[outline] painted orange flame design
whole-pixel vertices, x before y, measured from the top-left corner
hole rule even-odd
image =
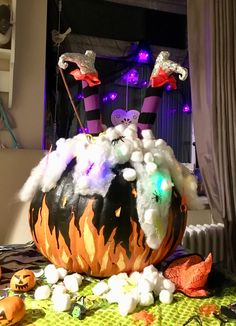
[[[175,244],[178,240],[174,239],[173,228],[173,213],[171,208],[170,211],[167,232],[160,246],[157,250],[153,250],[148,247],[145,241],[145,236],[142,229],[138,232],[138,226],[136,222],[131,219],[132,231],[129,240],[129,249],[131,253],[129,258],[125,249],[120,243],[115,244],[114,237],[116,233],[116,228],[113,229],[108,241],[104,244],[104,225],[99,232],[92,222],[94,214],[92,207],[93,203],[93,199],[90,199],[82,215],[79,220],[79,231],[75,226],[75,220],[74,211],[71,212],[69,230],[70,247],[69,249],[61,233],[56,234],[55,226],[51,233],[48,226],[49,218],[49,210],[44,196],[42,206],[38,213],[37,221],[32,232],[33,239],[39,251],[53,263],[58,266],[63,267],[70,271],[89,274],[94,276],[105,277],[122,272],[142,271],[144,267],[151,264],[155,264],[163,260]],[[180,231],[179,237],[181,240],[182,236]]]

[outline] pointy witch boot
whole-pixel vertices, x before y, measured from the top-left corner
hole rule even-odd
[[[79,67],[76,69],[69,73],[73,75],[76,80],[83,80],[87,82],[90,87],[97,85],[101,83],[98,77],[98,73],[94,65],[95,63],[96,53],[90,50],[86,50],[85,54],[75,53],[65,53],[61,55],[59,59],[58,64],[60,68],[65,69],[68,67],[68,63],[65,61],[73,62]]]

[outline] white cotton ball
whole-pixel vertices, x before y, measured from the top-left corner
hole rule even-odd
[[[129,130],[133,130],[131,131],[137,132],[137,125],[133,123],[129,124],[126,128],[126,131],[128,129]]]
[[[142,145],[142,141],[140,139],[137,138],[134,140],[133,141],[132,143],[134,150],[140,150],[143,146]]]
[[[159,300],[162,302],[160,303],[169,304],[173,301],[173,293],[172,293],[169,291],[165,289],[164,289],[162,291],[161,289],[159,296]]]
[[[154,173],[154,171],[155,173],[157,169],[157,165],[153,162],[148,162],[145,167],[148,174],[150,175]]]
[[[136,271],[134,272],[133,272],[129,275],[129,279],[136,284],[138,284],[138,282],[141,278],[141,273],[140,273]]]
[[[155,146],[158,147],[162,147],[167,145],[166,142],[162,139],[157,139],[155,142]]]
[[[52,269],[47,271],[45,276],[46,276],[47,283],[52,284],[54,284],[58,282],[59,278],[59,274],[56,268],[55,270],[53,269]]]
[[[109,128],[107,129],[105,134],[107,138],[111,141],[112,141],[120,137],[120,135],[117,131],[116,129],[111,127],[112,128]]]
[[[123,178],[128,181],[131,182],[129,181],[134,181],[136,178],[136,171],[134,169],[130,168],[126,168],[122,170],[123,174]]]
[[[163,154],[164,153],[157,152],[159,153],[154,153],[154,160],[157,165],[159,165],[163,164],[164,160],[165,160],[165,158]]]
[[[78,181],[78,183],[79,189],[83,189],[83,190],[88,188],[89,186],[89,180],[87,176],[81,176]]]
[[[107,301],[111,304],[112,303],[119,303],[117,302],[121,299],[119,298],[125,294],[122,293],[124,292],[111,290],[107,292],[107,294],[106,292],[104,296]]]
[[[144,139],[142,140],[143,146],[143,148],[147,150],[150,150],[154,148],[154,141],[151,139]]]
[[[44,286],[40,286],[35,290],[34,297],[37,300],[41,300],[48,299],[50,297],[51,291],[49,286],[47,285],[42,285]]]
[[[157,249],[160,243],[158,237],[155,235],[151,235],[147,237],[146,240],[147,245],[152,249]]]
[[[54,264],[51,264],[47,265],[44,269],[44,274],[46,278],[49,274],[51,274],[51,271],[56,271],[57,269],[57,268]]]
[[[153,287],[152,285],[146,278],[142,277],[139,281],[138,283],[138,287],[139,293],[147,293],[152,291]]]
[[[142,137],[145,139],[153,139],[154,138],[153,133],[151,129],[144,129],[146,130],[142,130],[141,133]]]
[[[59,275],[59,279],[63,280],[64,278],[67,274],[68,273],[66,269],[62,267],[58,267],[60,268],[57,268],[57,271]]]
[[[149,224],[154,225],[157,218],[159,214],[159,210],[157,209],[147,209],[144,214],[144,223],[145,223]]]
[[[63,294],[67,292],[67,290],[65,286],[61,284],[57,284],[59,285],[55,285],[55,286],[52,293],[52,300],[54,300],[54,297],[58,297],[56,296]]]
[[[163,285],[164,289],[168,290],[169,292],[174,293],[175,291],[175,284],[171,281],[167,279],[164,279],[163,281]]]
[[[79,286],[78,281],[76,277],[77,276],[71,275],[67,275],[66,277],[65,275],[64,282],[63,280],[65,286],[67,290],[73,292],[77,292],[79,290]]]
[[[109,291],[109,287],[107,283],[105,281],[101,281],[95,285],[92,289],[93,294],[97,295],[98,296],[99,296]]]
[[[133,140],[137,138],[137,134],[136,130],[134,130],[131,128],[127,127],[124,131],[123,133],[124,137],[128,137],[126,138]]]
[[[121,315],[124,316],[128,315],[128,314],[133,312],[135,310],[136,306],[137,305],[135,300],[132,296],[127,294],[121,297],[118,303],[118,308]]]
[[[154,297],[152,293],[153,292],[143,292],[145,293],[141,293],[139,299],[139,304],[142,306],[148,306],[154,303]]]
[[[146,266],[143,270],[143,274],[145,275],[149,275],[157,272],[158,274],[158,272],[157,268],[153,265],[150,265]]]
[[[146,163],[150,162],[154,162],[154,158],[152,153],[151,152],[147,152],[146,154],[145,152],[144,159],[145,164]]]
[[[161,183],[161,189],[164,191],[169,191],[171,188],[172,190],[173,184],[170,180],[163,180]]]
[[[127,156],[131,154],[131,152],[129,146],[126,144],[121,144],[121,146],[119,148],[120,151],[123,156]]]
[[[115,127],[114,129],[121,135],[122,135],[125,129],[125,125],[124,124],[120,124],[116,126]]]
[[[143,160],[143,153],[140,151],[134,151],[131,156],[131,161],[136,162],[142,162]]]
[[[68,311],[70,309],[71,305],[71,300],[69,294],[64,293],[66,294],[61,294],[57,296],[54,296],[53,301],[53,309],[58,312]]]
[[[119,279],[126,280],[127,282],[128,278],[128,274],[126,272],[122,272],[122,273],[117,274],[117,278]]]
[[[79,287],[81,285],[83,280],[83,276],[77,273],[73,273],[75,274],[72,274],[72,276],[76,277]]]
[[[139,303],[140,299],[140,294],[137,286],[135,286],[135,287],[131,289],[129,293],[135,301],[137,305]]]

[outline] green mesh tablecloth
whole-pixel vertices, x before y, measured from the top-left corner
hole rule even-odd
[[[117,305],[115,304],[109,305],[105,303],[101,305],[82,320],[77,319],[66,313],[57,313],[53,311],[51,300],[36,301],[28,296],[25,300],[27,311],[23,321],[18,324],[20,326],[28,325],[43,326],[48,326],[52,325],[59,326],[71,326],[75,325],[98,326],[122,326],[135,325],[139,326],[146,324],[142,321],[135,322],[131,314],[125,317],[123,317],[119,314]],[[144,309],[154,314],[155,318],[154,322],[150,325],[157,326],[179,326],[184,324],[190,317],[199,313],[199,306],[205,303],[214,303],[218,305],[226,305],[236,300],[236,288],[228,288],[223,291],[220,297],[214,297],[202,299],[189,298],[177,292],[174,296],[174,301],[171,305],[162,304],[158,301],[152,306]],[[214,317],[201,317],[202,323],[205,325],[219,326],[221,322]],[[89,284],[82,290],[81,294],[88,295],[92,293],[90,288],[94,285]],[[227,325],[236,325],[236,320],[227,323]],[[189,325],[198,325],[196,321],[192,320]]]
[[[73,317],[68,313],[61,313],[55,312],[52,308],[52,304],[51,300],[35,301],[28,293],[25,298],[26,310],[26,314],[23,320],[16,325],[23,326],[29,325],[33,326],[72,326],[76,325],[95,326],[124,326],[133,325],[142,326],[146,324],[143,321],[135,322],[131,314],[125,317],[123,317],[119,314],[117,304],[109,305],[106,301],[99,300],[96,309],[90,311],[82,321]],[[153,323],[148,325],[159,326],[182,326],[190,317],[199,313],[199,306],[205,303],[213,303],[219,306],[226,305],[236,301],[236,278],[232,277],[234,282],[226,282],[226,277],[214,279],[214,285],[217,284],[220,288],[219,294],[210,298],[200,299],[191,299],[179,293],[174,294],[174,301],[169,305],[161,304],[157,299],[154,305],[144,309],[154,315],[155,319]],[[35,269],[48,263],[35,249],[34,244],[30,243],[22,246],[12,246],[0,247],[0,266],[2,266],[3,274],[0,283],[0,288],[5,289],[9,284],[9,280],[14,272],[22,268],[26,268]],[[219,326],[221,322],[213,317],[201,317],[203,326]],[[92,294],[92,288],[96,282],[93,278],[91,283],[86,283],[80,292],[80,295],[88,296]],[[190,326],[198,325],[198,323],[194,320],[189,323]],[[227,323],[228,326],[236,325],[236,320]]]

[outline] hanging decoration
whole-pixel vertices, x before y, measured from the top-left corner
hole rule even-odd
[[[111,121],[114,126],[119,125],[117,124],[122,124],[126,125],[126,126],[130,124],[134,124],[136,125],[138,123],[139,113],[140,112],[134,109],[128,110],[129,111],[122,109],[117,109],[113,111],[111,115]]]
[[[69,27],[65,32],[61,34],[60,32],[54,29],[51,31],[52,41],[54,42],[54,46],[56,46],[60,45],[71,32],[71,28]]]

